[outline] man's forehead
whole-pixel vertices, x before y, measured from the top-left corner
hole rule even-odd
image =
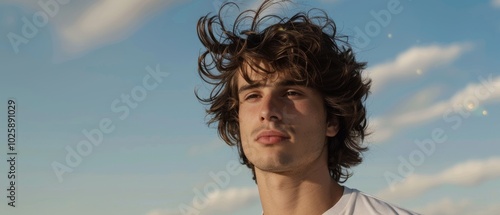
[[[245,91],[265,87],[282,87],[299,86],[303,86],[307,87],[303,82],[299,82],[295,80],[290,77],[288,77],[282,73],[275,73],[267,76],[268,77],[263,77],[263,75],[258,74],[256,75],[260,78],[254,79],[251,78],[250,83],[245,79],[242,74],[239,74],[237,86],[237,95]]]
[[[271,65],[262,61],[257,62],[253,62],[253,64],[249,62],[244,63],[241,69],[239,69],[238,76],[238,85],[248,83],[269,83],[277,81],[286,79],[291,80],[293,79],[289,73],[284,71],[275,71],[275,69],[271,67]]]
[[[240,86],[248,84],[252,84],[271,85],[284,82],[288,82],[289,83],[294,82],[295,84],[299,84],[300,83],[295,83],[292,77],[288,74],[283,72],[276,72],[270,73],[262,72],[250,71],[252,70],[248,71],[244,72],[246,73],[240,72],[238,74],[238,79],[237,83],[239,87]],[[247,75],[246,79],[245,75]]]

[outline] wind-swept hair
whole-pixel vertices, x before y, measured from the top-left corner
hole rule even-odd
[[[344,182],[352,175],[349,169],[362,162],[361,153],[367,149],[362,143],[367,132],[367,121],[364,103],[369,93],[371,80],[363,78],[361,74],[367,63],[357,61],[346,37],[337,35],[335,23],[324,11],[317,9],[297,13],[289,18],[263,14],[267,9],[275,4],[290,1],[265,0],[256,10],[244,10],[235,19],[230,29],[224,22],[223,15],[227,8],[239,8],[235,2],[224,3],[216,16],[208,14],[199,19],[197,25],[198,38],[206,49],[200,55],[198,61],[198,72],[203,81],[213,86],[208,97],[203,98],[196,92],[199,101],[210,106],[207,110],[208,124],[217,123],[219,136],[229,145],[238,147],[241,162],[253,170],[253,179],[256,180],[254,166],[246,157],[241,144],[238,118],[239,104],[237,89],[237,77],[240,71],[247,82],[252,83],[245,65],[266,76],[276,73],[283,74],[297,82],[317,90],[323,97],[328,123],[337,123],[339,130],[336,136],[327,138],[328,150],[328,167],[332,178],[338,182]],[[267,65],[263,68],[260,63]],[[272,21],[274,24],[265,24]]]

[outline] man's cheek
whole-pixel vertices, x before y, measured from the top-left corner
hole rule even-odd
[[[242,141],[242,146],[243,152],[247,158],[247,159],[251,160],[253,156],[254,151],[253,151],[249,145],[249,142],[247,141],[243,142]]]

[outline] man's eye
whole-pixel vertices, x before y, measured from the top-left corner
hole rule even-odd
[[[298,92],[296,91],[292,91],[290,90],[286,92],[286,96],[293,96],[291,97],[295,96],[299,96],[302,95]]]
[[[250,94],[246,96],[245,99],[246,100],[258,98],[260,96],[257,94]]]

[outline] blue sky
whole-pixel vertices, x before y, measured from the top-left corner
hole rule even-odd
[[[88,1],[50,0],[0,0],[0,139],[7,140],[7,100],[13,97],[17,103],[17,179],[16,208],[7,207],[8,198],[0,200],[0,212],[10,214],[72,214],[177,215],[188,209],[199,214],[259,214],[261,209],[256,187],[247,169],[237,165],[237,150],[227,146],[217,137],[215,128],[207,128],[204,107],[194,97],[194,88],[206,92],[207,87],[197,75],[197,58],[202,48],[196,36],[195,27],[198,18],[215,10],[224,1],[136,0],[92,0]],[[358,59],[369,62],[366,75],[374,81],[372,93],[367,103],[373,135],[367,139],[370,149],[364,156],[364,163],[353,169],[354,176],[347,181],[346,185],[415,211],[427,214],[476,214],[491,215],[499,213],[500,161],[499,105],[500,101],[500,41],[500,0],[474,1],[431,1],[401,0],[371,1],[319,0],[315,1],[297,1],[273,12],[305,10],[315,7],[323,9],[335,20],[340,33],[350,36]],[[6,161],[0,163],[0,177],[6,179],[9,166]],[[252,0],[242,4],[243,9],[255,7],[260,1]],[[8,146],[2,141],[0,159],[5,160]],[[7,180],[0,180],[1,194],[6,196]]]

